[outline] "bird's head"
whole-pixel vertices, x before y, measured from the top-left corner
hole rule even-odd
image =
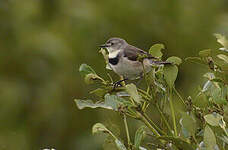
[[[110,38],[106,43],[100,46],[102,48],[108,48],[106,49],[110,52],[109,53],[119,50],[123,50],[122,49],[127,46],[127,42],[123,39],[119,38]]]

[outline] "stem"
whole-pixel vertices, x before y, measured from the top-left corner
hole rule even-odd
[[[157,126],[147,115],[148,114],[143,113],[142,115],[144,116],[149,123],[153,125],[156,130],[160,132],[160,134],[165,135],[167,134],[158,127]]]
[[[163,113],[160,109],[158,105],[156,105],[156,107],[158,110],[161,116],[161,117],[163,120],[165,124],[170,132],[171,134],[172,132],[172,130],[170,126]]]
[[[108,76],[111,81],[112,84],[113,82],[113,80],[110,74],[108,72],[107,74]]]
[[[145,93],[149,94],[150,90],[150,89],[149,85],[147,88],[147,92]]]
[[[107,83],[104,79],[99,76],[97,76],[99,80],[100,79],[104,85],[107,85]]]
[[[153,99],[148,93],[143,90],[139,88],[137,90],[146,96],[147,100],[149,100],[149,101]]]
[[[175,113],[172,99],[172,88],[170,88],[169,97],[170,95],[169,99],[170,107],[173,121],[174,133],[175,136],[177,136],[177,129],[176,124]]]
[[[127,139],[128,143],[128,147],[130,150],[131,144],[129,132],[127,121],[125,113],[123,116],[124,116],[124,123],[126,131]]]
[[[176,89],[175,87],[173,88],[175,92],[179,98],[185,106],[186,107],[187,107],[186,102],[185,104],[184,100]]]
[[[225,127],[222,127],[222,128],[225,133],[227,137],[228,135],[228,134]]]
[[[196,145],[199,145],[196,139],[195,135],[192,136],[192,137]]]
[[[172,134],[172,130],[169,124],[164,115],[157,104],[156,103],[156,108],[157,108],[159,112],[167,127]],[[145,98],[150,101],[152,98],[149,94],[144,91],[140,89],[137,89],[143,94],[144,98]],[[152,123],[158,131],[160,130],[162,134],[163,133],[165,133],[163,131],[159,129],[149,118],[147,115],[145,117],[151,121],[149,122],[152,122]]]
[[[107,130],[107,131],[114,139],[118,139],[111,131]]]
[[[149,122],[140,112],[137,112],[137,113],[139,116],[141,120],[142,121],[143,121],[148,128],[152,131],[155,136],[159,137],[160,135]]]

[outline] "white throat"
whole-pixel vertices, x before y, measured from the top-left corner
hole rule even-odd
[[[109,51],[109,58],[114,58],[119,54],[120,50],[117,50],[113,51]]]

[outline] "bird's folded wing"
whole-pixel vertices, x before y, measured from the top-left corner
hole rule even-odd
[[[154,57],[148,53],[138,48],[131,45],[129,45],[124,49],[123,53],[124,52],[123,56],[128,58],[128,59],[133,61],[137,61],[138,56],[142,55],[146,55],[147,56],[146,58],[152,59],[156,59],[158,58]]]

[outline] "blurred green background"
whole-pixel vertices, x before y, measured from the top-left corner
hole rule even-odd
[[[36,150],[46,148],[54,148],[58,150],[97,150],[102,149],[102,139],[91,136],[91,126],[97,122],[112,122],[118,119],[118,115],[100,110],[92,110],[88,109],[80,111],[76,108],[73,99],[90,97],[86,94],[89,88],[85,85],[82,78],[78,73],[78,69],[81,63],[86,63],[92,66],[100,76],[106,73],[105,64],[102,55],[98,53],[98,45],[102,44],[109,38],[114,36],[124,38],[131,44],[146,50],[154,43],[164,43],[167,48],[164,52],[166,57],[174,55],[182,58],[198,55],[199,50],[219,47],[212,33],[220,33],[228,35],[228,0],[222,0],[106,0],[0,0],[0,7],[0,127],[0,150]],[[194,95],[198,84],[202,82],[203,68],[194,64],[184,63],[181,67],[177,82],[177,87],[184,96]]]

